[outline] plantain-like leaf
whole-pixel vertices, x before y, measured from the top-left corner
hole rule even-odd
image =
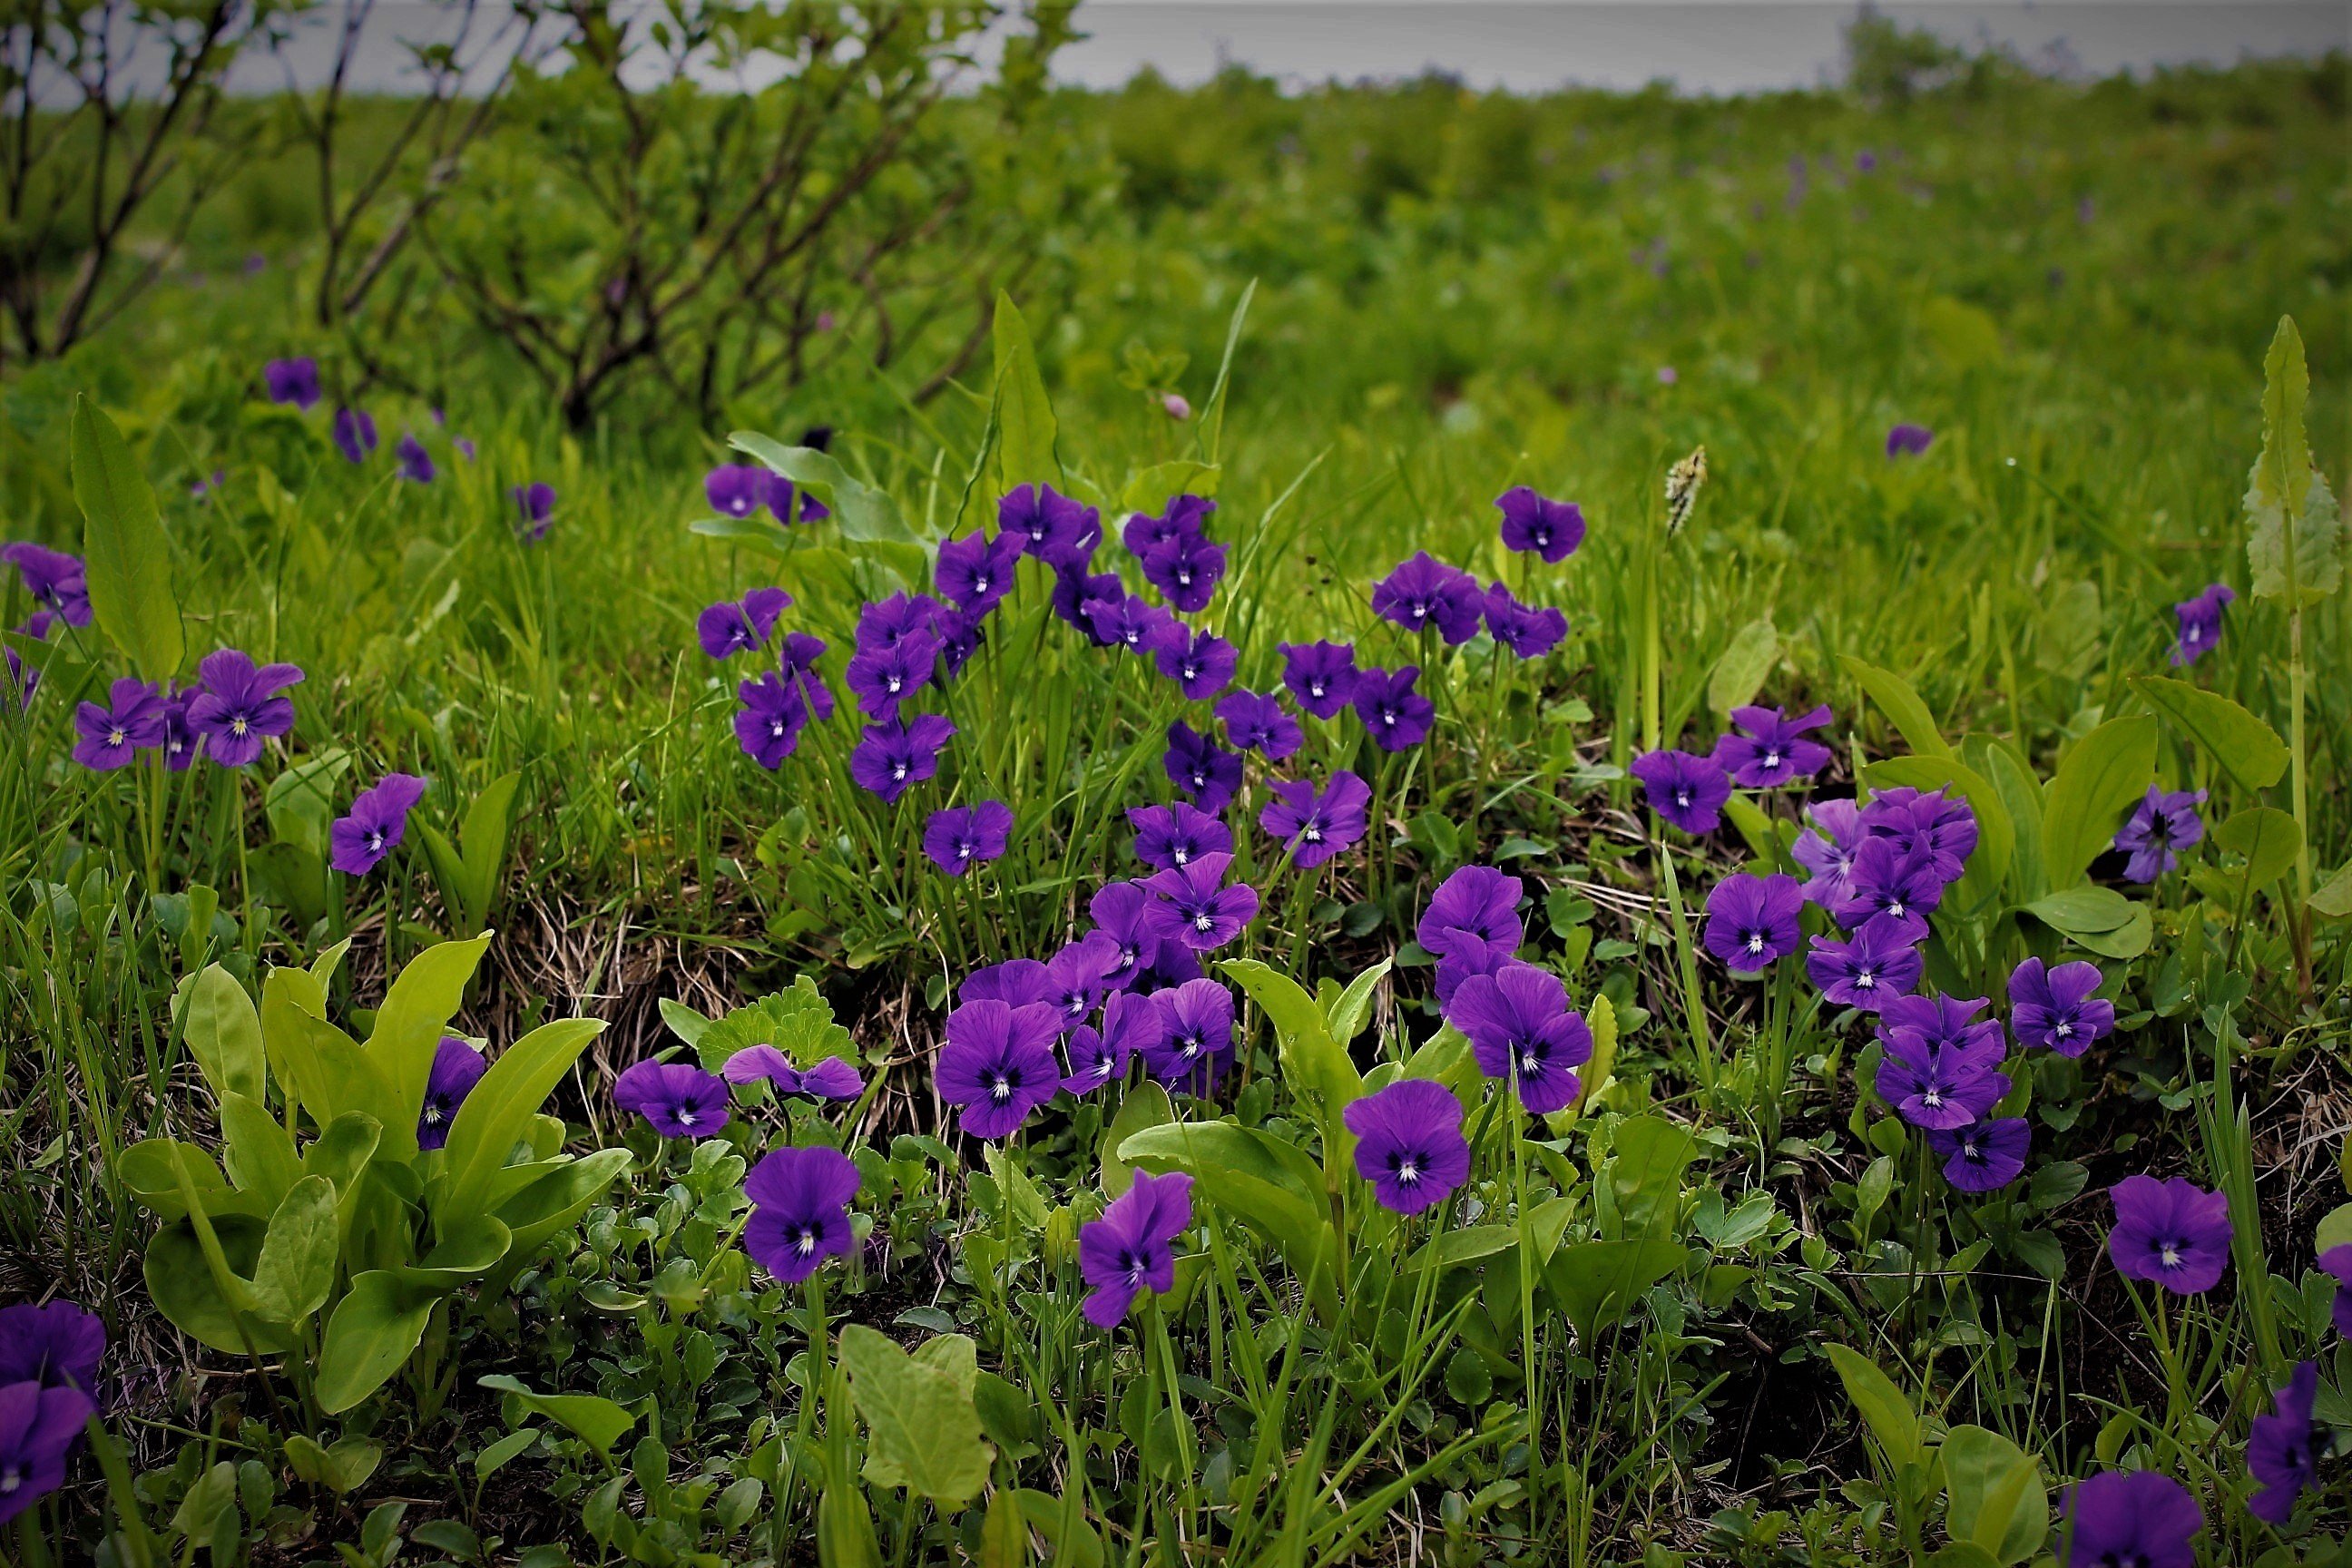
[[[373,1270],[356,1275],[330,1319],[319,1355],[313,1391],[322,1411],[333,1415],[351,1409],[383,1385],[413,1354],[423,1335],[439,1293],[404,1282],[389,1271]]]
[[[189,1222],[183,1218],[159,1229],[147,1247],[142,1272],[152,1301],[170,1322],[205,1346],[234,1355],[280,1353],[293,1347],[286,1331],[262,1322],[247,1312],[239,1325],[238,1306],[222,1296],[197,1236]],[[250,1271],[259,1255],[268,1226],[262,1218],[248,1215],[223,1215],[214,1221],[214,1232],[232,1271]]]
[[[293,1183],[272,1215],[254,1267],[252,1280],[256,1313],[268,1321],[291,1325],[304,1322],[325,1303],[333,1286],[341,1240],[334,1184],[321,1176],[309,1176]]]
[[[301,1178],[302,1169],[290,1134],[263,1104],[235,1091],[221,1096],[219,1110],[227,1174],[239,1189],[253,1193],[265,1210],[274,1210],[289,1188]]]
[[[436,944],[415,956],[393,982],[378,1009],[365,1052],[383,1086],[382,1145],[388,1157],[404,1161],[416,1154],[416,1129],[438,1042],[461,1005],[463,994],[491,939],[487,931],[475,937]],[[349,1108],[374,1111],[376,1108],[362,1102]]]
[[[258,1012],[242,985],[217,963],[182,982],[176,994],[177,1010],[184,1040],[215,1096],[237,1092],[258,1101],[266,1097],[265,1060]]]
[[[967,1336],[948,1333],[928,1341],[912,1356],[876,1330],[852,1323],[840,1332],[840,1360],[848,1375],[851,1396],[870,1434],[864,1477],[878,1485],[908,1488],[942,1506],[961,1506],[978,1495],[986,1483],[995,1451],[984,1438],[975,1405],[976,1346]]]
[[[492,1183],[542,1102],[604,1025],[593,1019],[565,1019],[544,1024],[509,1047],[491,1065],[458,1110],[444,1155],[443,1176],[434,1205],[436,1224],[447,1226],[470,1215],[487,1212]]]

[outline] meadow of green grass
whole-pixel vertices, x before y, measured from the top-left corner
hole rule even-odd
[[[10,647],[47,661],[41,689],[0,724],[0,1294],[65,1295],[108,1321],[110,1478],[92,1447],[14,1539],[23,1562],[2035,1563],[2068,1551],[2051,1513],[2067,1482],[2146,1468],[2178,1479],[2204,1521],[2195,1562],[2284,1567],[2341,1561],[2352,1528],[2352,1358],[2315,1263],[2352,1238],[2352,666],[2345,600],[2256,595],[2244,497],[2264,446],[2264,356],[2284,315],[2308,348],[2311,460],[2340,487],[2345,459],[2347,227],[2343,60],[2063,85],[1988,67],[1908,100],[1472,93],[1439,80],[1286,96],[1241,75],[1056,95],[1033,130],[1095,193],[1040,218],[1023,335],[1005,318],[985,351],[936,397],[856,356],[705,428],[656,389],[568,423],[527,371],[428,297],[385,333],[410,388],[362,394],[382,447],[347,463],[307,414],[263,396],[260,366],[336,342],[308,334],[301,201],[267,168],[212,209],[171,278],[121,322],[62,361],[9,367],[0,387],[7,535],[81,552],[69,448],[77,395],[118,425],[159,504],[179,677],[216,647],[300,665],[295,725],[260,764],[95,773],[72,762],[71,704],[127,670],[115,625]],[[1104,883],[1139,875],[1123,810],[1169,797],[1167,724],[1207,723],[1142,661],[1088,647],[1028,575],[947,690],[957,733],[936,780],[887,807],[850,784],[851,716],[813,727],[774,771],[744,756],[730,726],[737,680],[695,646],[710,602],[772,582],[796,599],[783,626],[825,638],[835,690],[863,603],[928,584],[929,546],[994,521],[1013,484],[1049,479],[1103,511],[1103,572],[1129,511],[1212,492],[1229,570],[1197,621],[1239,651],[1236,684],[1269,690],[1281,642],[1354,641],[1363,663],[1419,666],[1437,727],[1426,744],[1377,752],[1350,718],[1259,769],[1228,816],[1262,913],[1222,956],[1247,992],[1234,1078],[1217,1094],[1064,1098],[1007,1144],[961,1137],[932,1085],[953,988],[973,967],[1055,955]],[[415,1355],[347,1406],[306,1372],[326,1318],[250,1357],[198,1344],[151,1300],[150,1243],[189,1228],[121,1157],[143,1139],[220,1147],[226,1096],[170,1002],[184,975],[261,996],[272,1088],[251,1097],[289,1136],[326,1133],[335,1090],[293,1088],[268,997],[340,943],[313,1010],[365,1038],[386,1016],[385,986],[485,928],[496,933],[472,978],[444,976],[438,1018],[494,1053],[553,1022],[604,1024],[542,1091],[535,1155],[627,1149],[581,1215],[436,1297]],[[2004,1113],[2033,1134],[2023,1174],[1984,1196],[1951,1190],[1875,1090],[1869,1021],[1822,1003],[1789,959],[1763,985],[1734,979],[1698,945],[1699,906],[1720,878],[1788,865],[1801,801],[1759,794],[1712,837],[1664,826],[1623,770],[1660,747],[1704,751],[1751,697],[1794,711],[1826,703],[1833,756],[1819,796],[1948,780],[1958,763],[2015,842],[2099,843],[2085,866],[1986,850],[1937,926],[1925,984],[2005,1011],[2017,962],[2098,963],[2117,1032],[2082,1058],[2019,1052]],[[1460,1060],[1419,913],[1464,866],[1501,866],[1527,885],[1523,955],[1615,1039],[1569,1113],[1529,1121]],[[751,1091],[720,1137],[662,1141],[611,1097],[616,1073],[776,993],[794,1019],[742,1021],[852,1052],[869,1085],[854,1105],[784,1105]],[[1363,1074],[1445,1078],[1474,1110],[1471,1182],[1450,1211],[1400,1222],[1354,1180],[1337,1118]],[[862,1175],[861,1247],[806,1288],[783,1288],[741,1250],[746,1167],[784,1142],[842,1147]],[[1178,1289],[1111,1334],[1080,1317],[1076,1237],[1135,1165],[1195,1173]],[[2170,1303],[2118,1276],[2104,1250],[2120,1179],[2139,1172],[2226,1193],[2237,1231],[2229,1280]],[[1419,550],[1567,612],[1566,640],[1535,660],[1478,639],[1451,651],[1378,621],[1371,584]],[[735,432],[833,431],[832,522],[723,526],[701,480]],[[1355,769],[1376,787],[1364,842],[1315,873],[1258,832],[1268,776]],[[2248,1512],[2248,1434],[2296,1363],[2317,1363],[2318,1480],[2284,1523]],[[390,771],[423,775],[416,821],[453,840],[437,865],[417,828],[380,870],[347,879],[320,865],[324,824]],[[2196,851],[2151,888],[2103,848],[2151,783],[2209,791]],[[1000,798],[1014,809],[1007,857],[970,879],[934,870],[918,847],[926,814]],[[1503,549],[1495,499],[1516,485],[1580,503],[1583,548],[1555,566]],[[2220,647],[2169,666],[2175,606],[2213,582],[2234,587]],[[2256,726],[2198,732],[2147,679],[2172,677]],[[514,528],[510,490],[544,481],[557,497],[542,539]],[[1668,529],[1667,472],[1704,447],[1706,480]],[[394,472],[404,430],[438,470],[415,484]],[[1887,435],[1914,422],[1935,435],[1917,456],[1889,456]]]

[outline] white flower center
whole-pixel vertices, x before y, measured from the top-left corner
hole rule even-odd
[[[1932,1086],[1924,1091],[1921,1097],[1923,1104],[1932,1109],[1941,1106],[1941,1092]]]
[[[126,733],[121,728],[118,727],[109,731],[108,742],[110,746],[119,747],[124,744],[128,739]]]
[[[2074,1032],[2074,1025],[2069,1022],[2061,1022],[2055,1026],[2053,1031],[2053,1037],[2062,1038],[2069,1037]]]
[[[233,734],[242,738],[247,731],[247,720],[244,715],[238,715],[231,720],[230,725]]]
[[[991,1087],[991,1097],[1000,1104],[1009,1100],[1014,1087],[1006,1076],[999,1073]]]
[[[974,852],[974,847],[967,843],[957,845],[957,856],[959,859],[969,859]]]
[[[1395,1172],[1395,1178],[1399,1184],[1409,1185],[1416,1184],[1420,1176],[1415,1162],[1409,1156],[1400,1162]]]
[[[1520,1061],[1520,1071],[1523,1076],[1531,1076],[1539,1071],[1542,1066],[1542,1058],[1532,1050],[1523,1051]]]
[[[1326,689],[1324,683],[1318,681],[1310,681],[1309,686],[1310,694],[1316,698],[1320,699],[1325,695]]]
[[[443,1119],[443,1112],[438,1104],[428,1102],[423,1111],[423,1121],[428,1125],[438,1125]]]
[[[1322,841],[1323,836],[1321,829],[1310,822],[1302,831],[1301,837],[1307,843],[1318,843]]]
[[[814,1252],[819,1240],[814,1227],[804,1226],[798,1230],[796,1240],[796,1249],[802,1256],[806,1256]]]
[[[2162,1245],[2159,1253],[2160,1261],[2165,1267],[2171,1268],[2179,1267],[2183,1261],[2182,1257],[2175,1244],[2168,1242]]]
[[[1196,930],[1205,932],[1212,929],[1213,918],[1209,911],[1204,910],[1195,915],[1193,924]]]
[[[1781,763],[1781,754],[1777,749],[1767,752],[1763,759],[1763,766],[1769,770],[1778,769]]]
[[[1678,790],[1675,794],[1675,798],[1677,805],[1684,808],[1688,808],[1692,803],[1691,794],[1686,790]]]
[[[1866,989],[1874,988],[1874,973],[1867,967],[1857,972],[1854,982],[1856,989]]]
[[[1765,942],[1763,935],[1760,931],[1748,933],[1746,944],[1747,951],[1751,953],[1759,953],[1764,950]]]
[[[894,782],[904,781],[908,774],[908,767],[907,763],[901,763],[894,765],[891,775]]]
[[[381,850],[384,845],[384,834],[380,830],[371,832],[369,839],[369,847],[371,850]]]
[[[1174,864],[1181,868],[1188,863],[1190,857],[1190,850],[1181,844],[1171,847],[1171,853]]]
[[[693,1126],[698,1119],[697,1112],[689,1108],[680,1108],[676,1118],[681,1126]]]

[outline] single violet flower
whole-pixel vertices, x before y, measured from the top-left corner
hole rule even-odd
[[[350,814],[334,820],[330,826],[331,864],[335,870],[350,876],[363,876],[374,869],[402,842],[408,816],[425,790],[425,780],[415,774],[394,772],[354,797]]]
[[[1377,1201],[1385,1208],[1402,1215],[1416,1215],[1438,1205],[1469,1179],[1472,1153],[1462,1131],[1465,1109],[1446,1086],[1425,1079],[1401,1079],[1345,1106],[1342,1120],[1357,1141],[1354,1155],[1358,1173],[1373,1186]]]
[[[614,1082],[614,1098],[621,1109],[641,1116],[664,1138],[698,1138],[715,1134],[725,1127],[730,1116],[730,1099],[725,1080],[690,1063],[665,1063],[649,1059],[638,1062],[622,1073]]]
[[[922,842],[925,855],[950,876],[961,877],[976,866],[1000,858],[1007,850],[1014,816],[1006,804],[990,799],[967,807],[950,806],[936,810],[927,821]]]

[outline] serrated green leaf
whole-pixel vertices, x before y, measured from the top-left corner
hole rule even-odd
[[[2264,363],[2263,447],[2252,470],[2244,500],[2250,523],[2247,549],[2255,597],[2286,598],[2292,580],[2297,604],[2307,604],[2334,593],[2342,584],[2342,527],[2335,496],[2313,462],[2305,426],[2310,383],[2303,342],[2292,317],[2282,317]]]
[[[986,1483],[994,1451],[984,1438],[975,1405],[976,1347],[967,1336],[950,1333],[928,1341],[911,1357],[885,1334],[854,1323],[840,1331],[839,1351],[854,1403],[870,1435],[864,1477],[878,1485],[908,1488],[937,1503],[958,1507],[977,1496]]]

